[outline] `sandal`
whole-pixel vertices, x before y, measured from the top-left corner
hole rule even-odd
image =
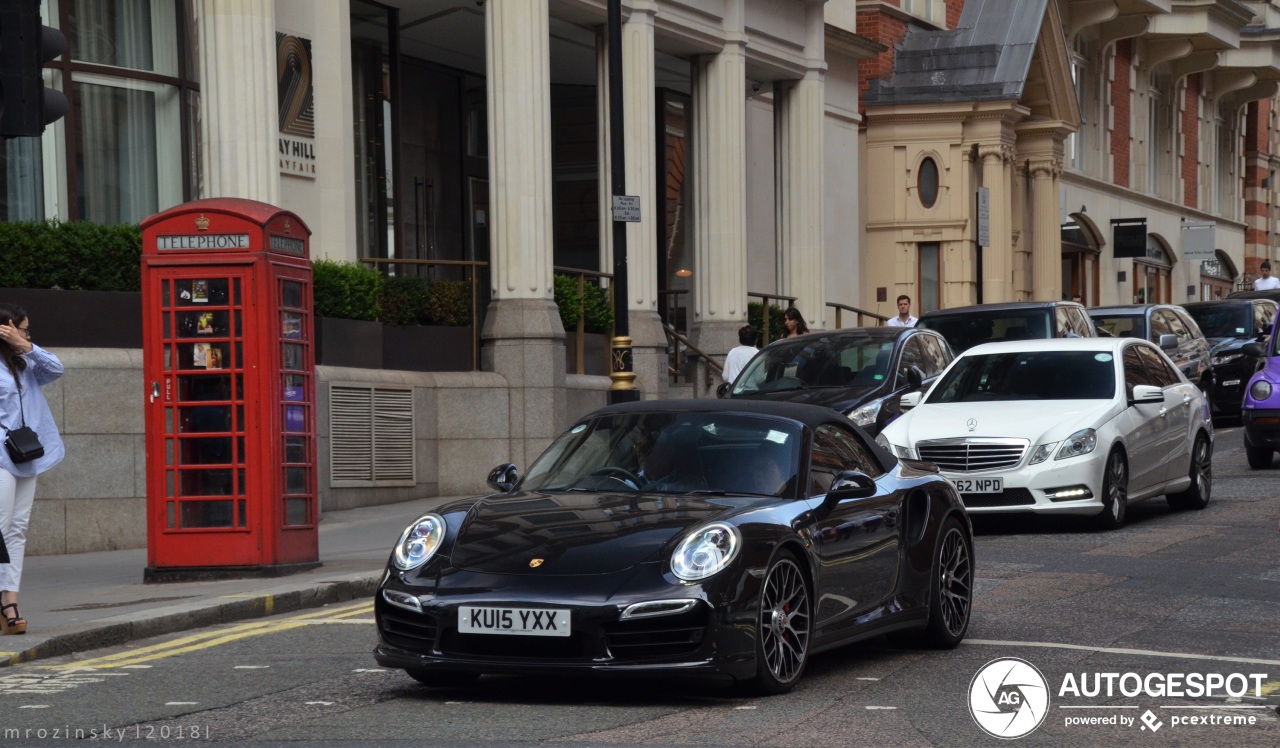
[[[27,629],[27,621],[21,617],[16,602],[4,605],[0,605],[0,633],[5,635],[20,634],[25,634]],[[13,615],[9,615],[5,612],[12,608]]]

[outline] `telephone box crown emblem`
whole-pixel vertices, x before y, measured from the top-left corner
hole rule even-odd
[[[207,231],[210,224],[210,220],[205,215],[201,214],[195,220],[195,225],[198,231]]]

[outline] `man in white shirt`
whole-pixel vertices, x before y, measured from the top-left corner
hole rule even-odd
[[[904,294],[897,297],[898,316],[889,319],[885,322],[886,326],[902,327],[913,327],[918,323],[918,318],[911,316],[910,311],[911,301],[910,297]]]
[[[754,327],[747,325],[739,328],[739,337],[740,345],[730,350],[726,356],[723,372],[724,381],[732,384],[745,366],[758,351],[756,347],[757,335]]]
[[[1269,261],[1264,261],[1261,265],[1261,276],[1254,280],[1253,286],[1254,290],[1271,290],[1280,289],[1280,279],[1271,275],[1271,266]]]

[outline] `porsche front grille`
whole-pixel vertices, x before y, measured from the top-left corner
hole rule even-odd
[[[921,460],[937,464],[943,471],[962,472],[976,472],[1013,467],[1019,464],[1029,444],[1029,440],[1008,438],[954,438],[919,442],[917,448]]]

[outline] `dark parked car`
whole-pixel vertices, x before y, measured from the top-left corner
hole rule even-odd
[[[1047,301],[1043,302],[1014,302],[985,304],[930,311],[921,315],[917,327],[935,330],[945,338],[957,355],[978,344],[997,341],[1097,336],[1084,306],[1078,303],[1067,301]]]
[[[1147,340],[1157,345],[1166,354],[1189,381],[1197,385],[1209,396],[1212,404],[1214,385],[1214,374],[1211,362],[1210,344],[1190,314],[1181,306],[1162,304],[1139,304],[1089,308],[1088,312],[1095,324],[1100,335],[1116,337],[1133,337]]]
[[[779,340],[767,346],[751,360],[732,386],[724,386],[722,396],[734,400],[766,400],[820,405],[836,409],[874,436],[902,412],[898,402],[901,395],[928,387],[954,358],[945,340],[936,333],[918,328],[870,327],[838,330]]]
[[[1214,377],[1212,404],[1216,415],[1234,416],[1239,414],[1246,386],[1251,376],[1265,364],[1264,347],[1248,345],[1255,342],[1265,342],[1277,313],[1277,303],[1267,299],[1227,299],[1186,304],[1185,308],[1199,326],[1210,344]]]
[[[426,685],[459,685],[487,673],[706,677],[724,682],[749,681],[765,693],[783,693],[795,686],[812,654],[839,645],[893,632],[928,646],[953,648],[964,638],[970,618],[974,575],[971,526],[954,487],[929,464],[896,460],[832,409],[797,404],[700,400],[627,403],[596,410],[554,441],[521,479],[510,464],[489,474],[497,495],[455,501],[412,521],[396,544],[375,598],[378,664],[403,670]]]

